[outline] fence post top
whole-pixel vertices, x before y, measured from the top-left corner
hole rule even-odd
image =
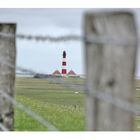
[[[125,15],[128,15],[133,16],[134,15],[134,11],[131,9],[114,9],[116,10],[112,9],[101,9],[97,10],[91,10],[86,12],[85,15],[92,16],[92,17],[101,16],[106,16],[119,15],[123,15],[121,14]]]

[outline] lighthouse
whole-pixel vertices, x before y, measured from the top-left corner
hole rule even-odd
[[[66,51],[63,51],[62,58],[62,73],[61,71],[62,76],[66,76],[67,75],[67,71],[66,66],[67,65],[66,58]]]

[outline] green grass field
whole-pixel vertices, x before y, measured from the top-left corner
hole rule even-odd
[[[54,126],[60,130],[70,131],[71,130],[77,130],[81,131],[85,129],[85,123],[84,102],[84,94],[78,91],[80,93],[76,94],[75,95],[76,90],[72,90],[64,87],[64,86],[50,82],[46,79],[42,79],[28,78],[21,77],[16,79],[16,100],[24,104],[29,107],[35,112],[42,116],[44,118],[51,122]],[[46,128],[32,118],[30,117],[25,113],[17,109],[16,108],[15,115],[15,130],[35,131],[38,130],[43,131],[48,129]],[[69,82],[74,82],[81,83],[84,81],[80,79],[81,78],[73,80],[75,79],[66,79],[68,83]]]
[[[85,120],[84,97],[85,97],[84,93],[74,90],[65,87],[60,84],[55,84],[51,82],[46,79],[39,79],[31,78],[20,77],[16,78],[16,100],[24,104],[30,108],[32,110],[37,113],[50,122],[57,128],[61,131],[81,131],[85,130]],[[23,112],[16,108],[15,113],[15,130],[20,131],[46,131],[47,129],[38,122],[32,118],[28,116],[25,112]],[[77,78],[69,78],[64,80],[67,82],[72,83],[82,84],[84,82],[83,79]],[[140,131],[140,117],[137,116],[136,119],[135,123],[136,129]],[[136,99],[137,103],[140,103],[140,91],[138,90],[136,95],[138,95]],[[140,85],[140,81],[136,81],[136,86],[139,87]],[[80,92],[76,95],[75,92]]]

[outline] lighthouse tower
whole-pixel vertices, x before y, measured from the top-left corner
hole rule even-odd
[[[67,65],[66,60],[66,51],[63,51],[62,64],[62,73],[61,71],[62,76],[66,76],[67,75],[67,71],[66,66]]]

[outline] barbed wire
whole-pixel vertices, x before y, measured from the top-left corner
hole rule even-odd
[[[85,85],[80,85],[72,84],[68,82],[68,83],[61,78],[49,79],[48,78],[46,79],[54,83],[58,83],[61,84],[66,87],[72,89],[79,91],[83,91],[81,92],[86,93],[92,97],[96,98],[103,101],[110,103],[115,106],[125,110],[129,112],[131,112],[136,115],[140,115],[140,105],[131,103],[127,101],[123,100],[113,96],[106,92],[105,93],[103,92],[97,91],[94,89],[92,89]]]
[[[0,124],[0,130],[4,131],[8,131],[10,130],[1,123]]]
[[[54,83],[58,83],[68,88],[73,89],[79,91],[83,91],[81,92],[86,93],[92,97],[96,98],[103,101],[113,104],[115,106],[125,110],[129,112],[132,112],[133,114],[140,115],[140,105],[136,104],[133,104],[129,102],[118,98],[113,96],[106,92],[107,93],[105,93],[98,91],[95,90],[90,88],[91,89],[87,88],[89,86],[82,85],[78,85],[74,83],[72,84],[68,82],[67,82],[61,78],[48,78],[46,79]]]
[[[30,40],[41,41],[57,42],[76,41],[80,41],[93,44],[111,44],[120,45],[131,46],[131,45],[136,43],[137,38],[129,37],[130,38],[124,37],[126,38],[116,37],[107,37],[92,35],[86,37],[74,34],[68,35],[58,36],[56,37],[47,35],[43,36],[39,35],[16,34],[12,34],[0,32],[0,37],[8,38],[22,39],[32,41]],[[54,83],[58,83],[66,87],[71,89],[80,91],[85,92],[90,96],[94,98],[96,98],[102,101],[104,101],[110,103],[115,106],[134,114],[139,115],[140,115],[140,105],[133,104],[129,102],[115,97],[107,93],[100,92],[90,88],[88,86],[75,84],[76,83],[69,83],[63,80],[63,78],[47,78],[47,80]],[[34,112],[26,106],[21,103],[18,102],[13,98],[4,92],[0,90],[0,94],[3,96],[10,102],[15,106],[16,106],[21,110],[25,112],[30,116],[39,122],[44,126],[48,128],[48,130],[53,130],[57,131],[58,129],[53,126],[50,122],[46,120],[41,116]],[[33,75],[40,74],[45,75],[47,74],[35,72],[34,70],[28,69],[21,67],[18,66],[17,68],[16,66],[16,70],[20,70],[21,72],[31,74],[29,75]],[[6,65],[10,67],[15,69],[15,66],[10,64],[11,63],[7,62],[11,60],[0,60],[1,63]],[[8,131],[8,129],[2,124],[0,124],[0,128],[5,131],[5,130]],[[2,74],[6,74],[5,72]]]
[[[87,92],[89,96],[90,95],[92,97],[94,97],[100,100],[110,103],[115,106],[124,110],[132,113],[138,116],[140,115],[140,105],[131,103],[127,101],[121,99],[113,96],[106,92],[104,93],[99,91],[93,90],[92,90],[89,88],[87,88]]]
[[[122,109],[135,114],[136,115],[140,115],[140,105],[131,103],[127,101],[123,100],[113,96],[106,92],[106,93],[94,90],[95,89],[92,89],[85,85],[78,85],[72,84],[68,82],[67,82],[62,78],[47,78],[47,80],[54,83],[58,83],[68,88],[80,91],[85,92],[92,97],[96,98],[103,101],[110,103],[113,105],[118,107]],[[24,68],[24,69],[20,69],[22,70],[23,73],[25,69],[26,70],[27,73],[28,70]],[[35,74],[46,75],[42,73],[41,73],[37,73]],[[33,76],[35,73],[34,71]],[[29,72],[31,72],[30,69]]]
[[[49,128],[47,129],[53,131],[57,131],[59,130],[48,121],[46,120],[41,116],[30,109],[26,106],[19,102],[18,102],[13,98],[7,94],[5,94],[7,93],[1,90],[0,91],[0,95],[2,96],[15,106],[26,113],[34,119],[36,120],[41,124],[47,128]],[[8,130],[4,127],[3,126],[3,125],[0,126],[3,130]]]
[[[47,35],[38,35],[22,34],[14,34],[2,32],[0,32],[0,37],[9,38],[14,38],[18,39],[31,41],[33,40],[39,42],[37,41],[41,41],[45,42],[45,41],[54,43],[63,42],[74,41],[90,43],[95,44],[108,44],[119,45],[130,46],[136,44],[138,38],[135,37],[125,36],[126,37],[122,36],[123,37],[117,36],[102,36],[94,34],[90,35],[85,35],[85,36],[83,35],[71,34],[55,36]]]
[[[0,90],[0,95],[2,95],[10,102],[15,106],[26,113],[33,118],[39,122],[39,123],[48,128],[48,130],[58,131],[59,130],[48,121],[46,120],[41,116],[30,109],[26,106],[19,102],[18,102],[13,98],[4,92],[5,91]],[[1,65],[6,65],[6,66],[11,68],[14,69],[16,68],[14,64],[13,66],[9,61],[11,60],[6,59],[8,60],[3,60],[0,56],[0,61]],[[23,68],[24,67],[17,67],[17,71],[18,70],[22,71],[27,72],[34,75],[35,73],[37,73],[32,70]],[[0,127],[2,130],[7,131],[8,129],[1,124]],[[7,73],[3,72],[3,75],[10,74],[8,73]]]
[[[56,42],[60,42],[73,41],[81,41],[83,37],[79,35],[74,34],[64,35],[58,36],[44,35],[45,36],[41,35],[36,35],[22,34],[12,34],[8,33],[0,32],[0,37],[9,38],[15,38],[24,40],[28,40],[31,41],[29,40],[42,41]]]
[[[47,78],[48,81],[53,83],[56,84],[60,84],[65,87],[68,88],[79,91],[84,92],[85,92],[85,85],[83,84],[77,84],[76,82],[70,83],[70,82],[65,80],[65,78],[60,78],[54,77],[56,78]]]

